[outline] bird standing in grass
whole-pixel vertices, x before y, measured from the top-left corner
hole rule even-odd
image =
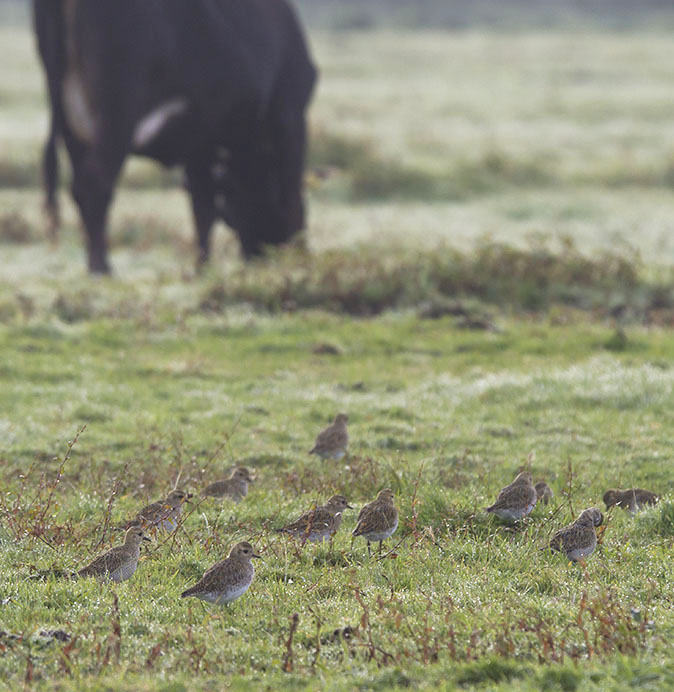
[[[136,570],[140,555],[140,545],[143,540],[150,540],[139,527],[132,527],[126,531],[124,544],[112,548],[98,556],[89,564],[77,572],[77,576],[84,577],[92,576],[102,580],[108,580],[119,582],[129,579]]]
[[[653,492],[639,488],[625,489],[627,490],[613,489],[609,489],[604,493],[603,498],[607,510],[614,506],[618,506],[632,513],[635,513],[649,505],[655,505],[658,501],[658,496]]]
[[[381,553],[383,540],[389,538],[396,530],[398,526],[398,512],[394,503],[395,496],[392,490],[385,489],[380,491],[374,501],[366,505],[360,510],[356,527],[351,534],[355,537],[362,536],[367,540],[368,556],[371,555],[371,542],[379,541],[379,552]]]
[[[229,478],[209,484],[203,491],[203,495],[218,498],[230,498],[233,502],[238,503],[245,498],[248,492],[248,484],[254,481],[249,469],[243,466],[237,466],[232,472]]]
[[[297,520],[276,531],[289,534],[296,538],[313,542],[322,542],[326,540],[331,540],[341,524],[343,511],[351,506],[343,495],[336,495],[331,497],[325,505],[315,507],[301,515]]]
[[[192,587],[186,590],[181,594],[182,598],[193,596],[207,602],[220,605],[230,603],[244,594],[250,586],[253,580],[255,573],[251,558],[260,558],[261,556],[255,553],[252,545],[246,541],[242,541],[233,546],[227,558],[217,563],[205,572],[201,579]]]
[[[528,472],[521,472],[511,484],[505,487],[500,491],[494,504],[484,509],[489,513],[493,513],[500,518],[507,521],[517,521],[523,518],[531,512],[536,504],[537,500],[537,493],[532,481],[532,475]]]
[[[182,505],[193,496],[183,490],[173,489],[165,499],[146,506],[137,514],[135,518],[126,524],[123,528],[127,528],[136,526],[144,529],[153,528],[160,528],[167,531],[174,531],[177,527],[182,511]]]
[[[597,544],[597,535],[595,529],[603,524],[603,515],[599,509],[593,507],[583,511],[575,521],[559,530],[552,537],[549,544],[550,550],[564,552],[570,561],[584,563],[584,558],[593,553]]]
[[[535,489],[537,497],[537,501],[546,505],[551,501],[554,496],[553,491],[545,481],[541,480],[535,484]]]
[[[348,420],[348,415],[339,412],[332,424],[319,433],[309,454],[315,454],[322,458],[337,460],[342,458],[346,453],[349,441],[346,424]]]

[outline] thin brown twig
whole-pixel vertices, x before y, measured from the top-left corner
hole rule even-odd
[[[389,551],[384,553],[384,554],[377,557],[375,561],[381,561],[389,557],[394,554],[399,547],[410,537],[408,536],[403,536]]]
[[[125,477],[128,469],[129,462],[126,462],[121,473],[115,478],[104,516],[103,528],[99,542],[96,545],[95,550],[101,547],[105,541],[108,530],[110,527],[113,504],[120,486],[122,477]]]
[[[282,668],[283,671],[288,673],[293,671],[294,665],[292,644],[293,646],[293,641],[299,622],[299,615],[296,611],[290,618],[290,629],[288,638],[286,642],[286,651],[284,657]]]
[[[57,471],[57,475],[54,481],[50,485],[50,490],[39,520],[42,525],[50,508],[55,490],[62,477],[64,468],[71,455],[72,450],[77,443],[81,434],[85,431],[86,427],[85,423],[77,432],[73,439],[68,442],[66,452],[60,465]]]
[[[213,452],[202,467],[201,472],[202,476],[224,448],[228,445],[235,433],[240,423],[243,414],[240,414],[238,418],[235,420],[231,430],[229,433],[225,433],[225,438]]]

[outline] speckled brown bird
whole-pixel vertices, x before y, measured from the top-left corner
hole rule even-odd
[[[546,505],[551,501],[554,496],[554,494],[552,490],[545,481],[541,480],[535,484],[535,488],[537,497],[537,501]]]
[[[217,563],[205,572],[201,579],[192,587],[186,590],[181,594],[182,598],[193,596],[202,600],[219,605],[230,603],[244,594],[250,586],[253,580],[255,573],[251,558],[260,558],[261,556],[255,553],[252,545],[246,541],[242,541],[233,546],[227,558]]]
[[[379,541],[379,551],[381,552],[383,540],[389,538],[396,530],[398,526],[398,511],[394,504],[395,496],[391,489],[382,489],[374,501],[363,506],[359,513],[356,526],[352,533],[353,537],[362,536],[366,539],[368,548],[368,556],[371,556],[371,542]]]
[[[183,490],[173,489],[165,499],[146,506],[137,514],[135,518],[128,522],[123,528],[127,528],[135,526],[145,529],[156,528],[160,528],[167,531],[174,531],[177,527],[182,511],[182,505],[193,496]]]
[[[656,493],[640,488],[632,488],[624,490],[614,489],[609,489],[604,493],[603,498],[607,510],[614,506],[618,506],[632,513],[639,511],[649,505],[653,505],[657,503],[659,498]]]
[[[343,511],[351,506],[343,495],[336,495],[331,497],[325,505],[315,507],[304,513],[297,520],[276,531],[289,534],[299,539],[314,542],[321,542],[332,539],[341,524]]]
[[[342,458],[346,453],[349,441],[346,423],[349,417],[345,414],[339,413],[332,424],[319,433],[309,454],[315,454],[325,459],[330,459],[337,460]]]
[[[248,484],[254,481],[249,469],[243,466],[237,466],[227,479],[217,481],[208,485],[203,491],[203,495],[218,498],[227,498],[232,500],[233,502],[238,503],[245,498],[248,492]]]
[[[536,490],[533,485],[531,472],[521,472],[511,484],[505,487],[500,491],[494,504],[484,509],[489,513],[493,513],[500,518],[507,521],[518,521],[530,513],[536,504],[537,500],[537,495]]]
[[[574,522],[559,530],[552,537],[549,544],[550,550],[564,552],[569,560],[576,562],[581,562],[595,550],[597,543],[596,527],[600,527],[603,522],[603,515],[598,508],[594,507],[583,511]]]
[[[112,548],[98,556],[89,564],[77,572],[77,576],[84,577],[92,576],[102,580],[108,580],[119,582],[129,579],[136,570],[140,555],[140,545],[142,540],[150,540],[139,527],[133,527],[127,530],[123,544]]]

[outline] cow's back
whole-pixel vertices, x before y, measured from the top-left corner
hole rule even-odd
[[[66,64],[62,94],[68,123],[80,138],[92,139],[99,130],[120,143],[132,140],[134,129],[145,116],[165,104],[184,102],[183,123],[175,117],[173,139],[178,149],[173,156],[165,150],[159,158],[180,160],[188,149],[212,144],[217,139],[224,147],[245,135],[245,130],[271,107],[281,81],[310,96],[314,73],[301,30],[292,11],[283,0],[97,0],[61,0],[61,11]],[[56,0],[36,0],[36,16],[41,12],[54,16]],[[153,154],[151,143],[146,144],[144,153]],[[163,148],[170,148],[164,137]]]

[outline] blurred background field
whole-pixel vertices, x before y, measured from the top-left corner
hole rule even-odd
[[[673,258],[674,120],[671,116],[671,87],[674,77],[671,34],[665,30],[674,12],[664,2],[648,12],[636,12],[625,3],[597,3],[590,15],[572,14],[569,3],[465,3],[473,8],[463,19],[451,20],[442,3],[396,4],[386,12],[375,3],[305,3],[301,8],[313,21],[310,38],[322,76],[311,112],[312,146],[311,165],[328,179],[311,178],[309,244],[313,250],[352,248],[358,244],[432,248],[445,244],[466,248],[483,237],[525,245],[532,234],[570,238],[582,249],[633,247],[648,261],[669,264]],[[30,240],[42,240],[39,225],[38,158],[47,120],[42,78],[26,23],[17,19],[1,28],[0,125],[0,240],[15,272],[20,272],[26,252],[8,245],[16,215],[31,227]],[[135,160],[128,165],[113,213],[111,235],[113,245],[154,253],[173,242],[179,246],[170,263],[184,270],[192,259],[181,250],[191,239],[190,221],[178,173],[162,172],[151,163]],[[70,202],[64,190],[62,197],[68,211],[65,247],[56,254],[30,247],[28,273],[39,263],[60,262],[66,271],[81,270],[68,251],[79,240]],[[235,253],[228,234],[219,232],[220,260]],[[121,277],[128,270],[119,256],[114,266]],[[361,25],[347,18],[352,14],[371,17]],[[621,30],[606,30],[620,18]],[[501,26],[510,16],[512,28]],[[464,3],[447,3],[455,10]],[[558,8],[567,7],[575,19]]]
[[[653,689],[674,685],[671,556],[674,534],[671,472],[674,338],[674,9],[669,2],[522,0],[416,0],[304,0],[298,2],[322,77],[311,110],[307,247],[282,248],[247,266],[240,261],[234,234],[218,228],[214,260],[202,277],[194,275],[191,221],[179,174],[136,159],[128,162],[109,223],[113,278],[89,279],[78,221],[64,183],[61,195],[65,224],[57,248],[45,242],[38,163],[48,114],[25,1],[0,0],[0,478],[4,493],[0,513],[0,684],[58,689],[219,689],[218,675],[242,690],[253,683],[268,689],[465,688],[522,690]],[[116,538],[102,518],[116,523],[140,504],[162,495],[179,471],[192,490],[224,473],[239,460],[259,471],[259,482],[240,508],[207,504],[192,515],[178,541],[153,546],[132,581],[118,588],[121,615],[107,589],[83,582],[34,584],[23,579],[38,567],[73,566]],[[328,492],[345,492],[358,507],[386,483],[398,493],[403,543],[393,559],[372,563],[341,534],[332,557],[324,549],[296,551],[271,530]],[[603,545],[583,571],[539,550],[550,533],[613,485],[654,487],[664,502],[636,519],[613,512]],[[253,537],[267,558],[250,593],[218,619],[178,601],[177,594],[234,539]],[[549,480],[557,495],[556,505],[536,508],[531,527],[513,534],[480,511],[523,465]],[[319,466],[305,454],[316,432],[340,409],[349,412],[354,456],[348,464]],[[39,519],[68,440],[86,424],[58,487],[50,521]],[[283,673],[289,615],[301,615],[292,674]],[[116,663],[108,654],[116,616],[122,620],[123,639]],[[76,640],[68,650],[38,632],[60,627]],[[362,628],[351,646],[329,636],[345,626]]]

